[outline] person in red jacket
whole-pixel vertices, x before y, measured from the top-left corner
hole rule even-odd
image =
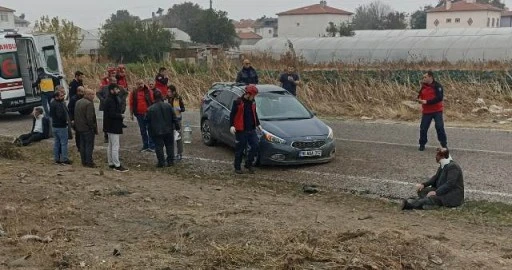
[[[244,95],[240,98],[234,101],[231,108],[230,121],[231,124],[230,131],[235,137],[235,159],[234,163],[235,173],[242,174],[241,167],[242,158],[244,151],[249,144],[250,149],[246,160],[245,167],[250,173],[254,173],[253,166],[255,157],[258,150],[258,137],[255,129],[261,129],[260,122],[256,110],[255,96],[258,94],[258,88],[253,84],[250,85],[246,86]]]
[[[110,79],[113,75],[115,78],[116,74],[116,68],[114,67],[108,67],[107,70],[107,75],[103,78],[101,80],[100,85],[100,89],[109,85],[110,85]]]
[[[154,101],[153,92],[145,85],[143,80],[138,80],[136,88],[130,93],[129,98],[129,103],[132,121],[136,117],[140,129],[140,133],[142,138],[143,146],[141,152],[154,152],[155,145],[152,139],[149,135],[149,130],[148,132],[149,125],[147,117],[148,108],[152,105]]]
[[[447,137],[444,126],[443,113],[444,106],[443,103],[443,98],[444,94],[442,85],[434,79],[434,75],[432,71],[428,71],[423,76],[421,89],[418,95],[418,101],[422,106],[422,116],[420,128],[419,151],[424,151],[427,140],[428,130],[431,124],[432,120],[434,120],[438,139],[442,148],[447,148]]]
[[[164,66],[159,69],[159,73],[156,75],[155,80],[155,88],[159,90],[162,94],[163,97],[166,97],[168,94],[168,85],[169,81],[168,77],[167,70]]]
[[[117,68],[117,72],[116,76],[117,82],[118,85],[125,89],[128,89],[128,85],[126,77],[126,69],[124,65],[123,64],[119,64]]]

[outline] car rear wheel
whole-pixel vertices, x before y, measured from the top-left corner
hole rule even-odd
[[[205,119],[202,124],[201,127],[201,131],[202,135],[203,143],[208,146],[213,146],[216,144],[216,140],[213,137],[211,131],[211,127],[208,119]]]

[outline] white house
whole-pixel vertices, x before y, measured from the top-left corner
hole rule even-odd
[[[263,38],[270,38],[277,37],[278,33],[277,32],[278,26],[278,22],[277,18],[262,18],[257,20],[254,27],[255,29],[255,33]]]
[[[0,29],[15,29],[15,18],[14,13],[16,11],[5,7],[0,6]]]
[[[335,24],[339,24],[342,22],[350,22],[353,13],[340,9],[335,8],[328,6],[326,1],[320,1],[320,3],[283,12],[277,14],[278,16],[278,36],[281,37],[291,38],[300,37],[323,37],[326,33],[326,29],[331,21]]]
[[[503,10],[488,4],[481,4],[476,2],[476,0],[463,0],[456,2],[449,0],[447,0],[445,5],[431,9],[427,11],[427,29],[446,28],[495,28],[500,27],[500,21]]]
[[[251,19],[243,19],[239,21],[234,21],[233,24],[235,28],[235,30],[237,34],[242,33],[246,33],[255,32],[255,21]]]

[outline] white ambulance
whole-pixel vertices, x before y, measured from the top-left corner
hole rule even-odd
[[[0,29],[0,114],[8,112],[18,112],[23,115],[30,114],[34,107],[41,106],[41,92],[37,87],[33,88],[33,84],[37,79],[37,74],[36,70],[40,67],[44,68],[46,73],[58,76],[64,76],[63,67],[59,51],[59,45],[56,36],[52,34],[21,34],[10,32],[4,32]],[[63,78],[60,82],[65,88],[67,93],[67,84]]]

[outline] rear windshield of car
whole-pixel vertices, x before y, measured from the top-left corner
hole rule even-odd
[[[292,95],[288,93],[282,92],[271,92],[269,93],[262,93],[256,96],[257,112],[260,120],[275,121],[282,120],[305,119],[309,119],[313,117],[312,113],[301,103]]]
[[[17,53],[15,52],[9,52],[5,53],[0,53],[0,77],[4,79],[11,79],[20,78],[20,70],[18,64]]]

